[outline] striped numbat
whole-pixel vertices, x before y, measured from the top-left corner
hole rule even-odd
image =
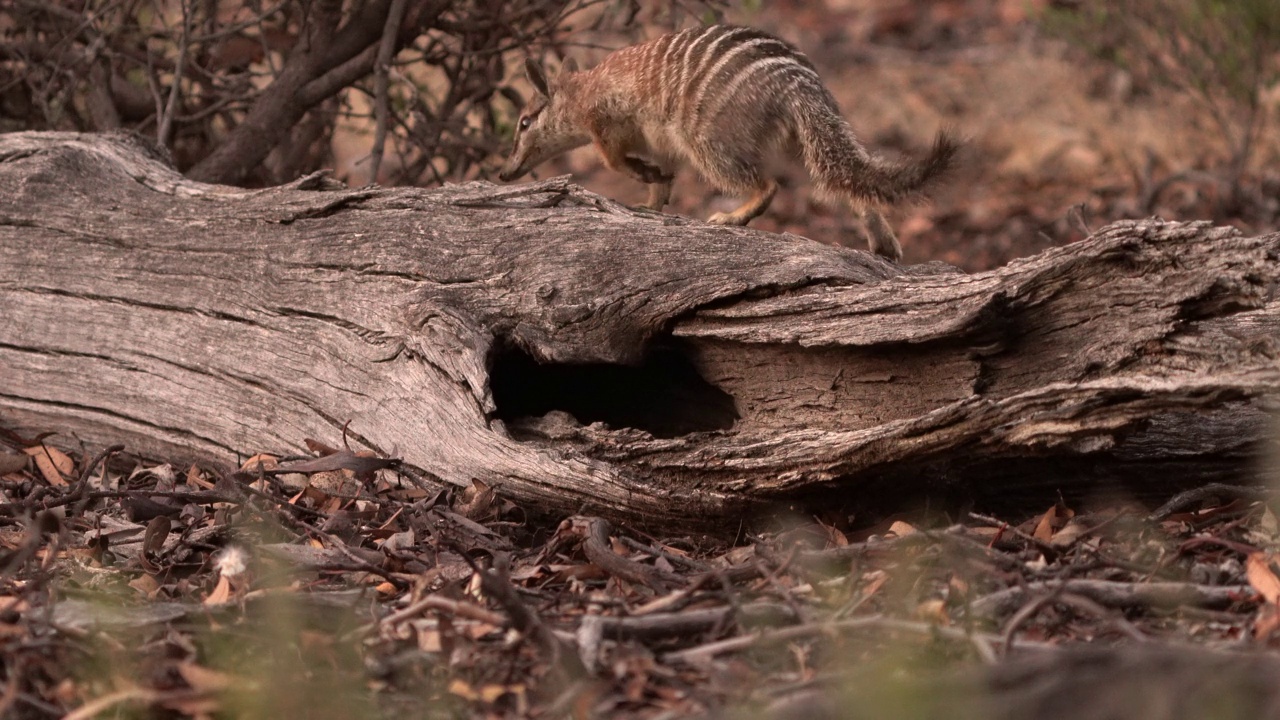
[[[766,159],[780,151],[803,159],[821,196],[845,199],[864,218],[872,251],[896,261],[902,255],[897,239],[877,207],[904,199],[950,167],[959,144],[945,133],[939,133],[929,154],[918,163],[894,164],[869,152],[856,138],[808,58],[788,43],[751,27],[716,25],[677,32],[614,52],[591,70],[579,71],[571,58],[552,79],[531,59],[527,64],[527,73],[537,92],[520,114],[513,151],[499,174],[504,181],[518,178],[542,162],[585,144],[594,143],[608,167],[649,184],[648,202],[641,206],[659,212],[668,203],[675,169],[685,161],[722,191],[749,197],[736,211],[714,214],[708,222],[742,226],[765,211],[777,189],[777,182],[766,174]]]

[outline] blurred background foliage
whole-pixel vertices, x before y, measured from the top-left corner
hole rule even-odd
[[[372,176],[368,163],[382,164],[379,178],[386,184],[429,184],[475,176],[483,160],[504,150],[512,113],[522,100],[507,83],[523,56],[563,55],[586,38],[603,32],[624,38],[639,26],[716,18],[716,0],[641,4],[638,0],[521,0],[452,2],[435,0],[13,0],[0,7],[0,129],[101,131],[125,128],[151,136],[170,149],[180,169],[201,180],[252,185],[275,184],[335,163],[332,141],[344,132],[367,136],[363,171],[347,174]],[[386,144],[374,161],[368,146]]]
[[[1219,177],[1226,185],[1223,201],[1234,205],[1226,211],[1237,210],[1245,200],[1241,181],[1261,135],[1270,130],[1274,120],[1265,111],[1265,96],[1280,80],[1280,3],[1275,0],[1121,0],[1114,2],[1070,2],[1046,10],[1046,26],[1053,33],[1128,72],[1143,84],[1162,84],[1187,94],[1210,117],[1229,144],[1230,152]]]

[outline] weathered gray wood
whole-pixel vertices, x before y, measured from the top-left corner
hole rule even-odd
[[[558,179],[524,186],[463,185],[441,189],[326,189],[318,177],[267,190],[247,191],[186,181],[139,143],[122,137],[22,133],[0,137],[0,425],[20,431],[59,430],[93,446],[123,441],[137,454],[228,462],[238,453],[297,450],[308,436],[336,445],[347,423],[352,440],[453,484],[484,480],[510,496],[548,508],[668,523],[734,524],[743,514],[802,498],[857,498],[908,482],[979,480],[1015,489],[1028,480],[1069,489],[1102,465],[1122,476],[1143,463],[1161,463],[1168,481],[1246,477],[1266,417],[1252,400],[1280,388],[1274,291],[1280,234],[1247,239],[1229,228],[1156,221],[1117,223],[1087,240],[974,276],[940,265],[898,267],[866,253],[795,238],[632,211]],[[564,385],[584,390],[616,424],[580,424],[562,412],[523,418],[496,406],[490,382],[495,363],[507,397]],[[608,367],[571,368],[553,380],[536,378],[522,352],[544,363],[638,364],[658,356],[655,384],[619,401],[609,393],[633,379]],[[669,359],[684,359],[721,392],[680,383]],[[660,434],[615,425],[628,417]]]

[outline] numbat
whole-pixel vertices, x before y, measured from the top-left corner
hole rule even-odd
[[[878,209],[916,192],[951,166],[959,144],[945,133],[939,133],[929,154],[917,163],[897,164],[871,154],[855,137],[809,59],[786,41],[747,27],[712,26],[681,31],[616,51],[591,70],[579,71],[572,59],[565,62],[558,76],[550,79],[533,60],[527,62],[527,74],[537,92],[520,114],[512,152],[499,175],[504,180],[516,179],[544,161],[593,142],[609,168],[627,174],[649,185],[648,201],[641,207],[659,211],[668,203],[676,167],[686,161],[718,189],[750,198],[732,212],[714,214],[708,222],[742,226],[766,210],[779,185],[764,169],[770,154],[779,151],[802,158],[822,196],[845,199],[864,219],[872,251],[894,260],[901,258],[899,242]]]

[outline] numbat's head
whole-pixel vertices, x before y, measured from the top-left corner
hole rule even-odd
[[[590,137],[580,124],[571,120],[572,114],[567,106],[572,100],[570,92],[560,92],[561,88],[572,82],[577,70],[576,63],[571,59],[565,61],[559,74],[550,80],[539,65],[531,59],[526,61],[527,75],[536,92],[523,109],[516,126],[513,150],[499,174],[501,180],[508,181],[521,177],[543,162],[590,142]]]

